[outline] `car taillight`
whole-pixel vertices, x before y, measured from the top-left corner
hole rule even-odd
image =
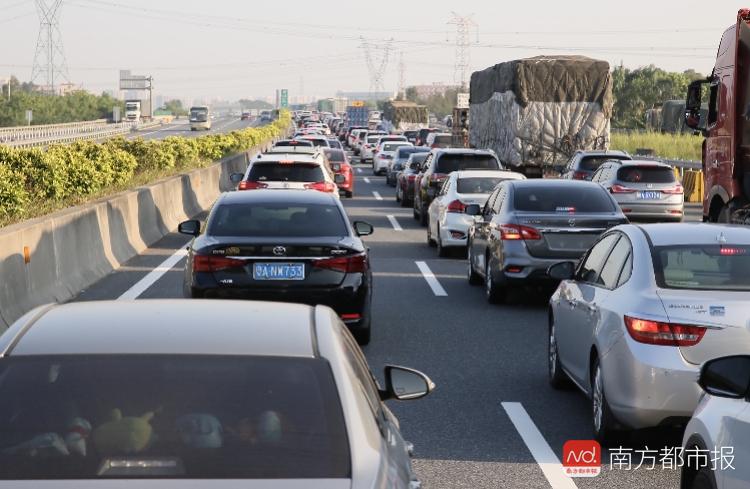
[[[465,204],[459,200],[455,200],[451,202],[450,202],[447,207],[447,212],[455,213],[459,213],[463,214],[465,210],[466,206],[466,204]]]
[[[501,236],[501,240],[541,240],[541,235],[535,228],[512,224],[503,224],[498,226]]]
[[[696,345],[702,338],[706,332],[706,328],[695,326],[669,323],[624,316],[625,325],[632,339],[638,342],[655,345],[685,347]]]
[[[678,183],[675,187],[668,189],[661,190],[661,192],[665,193],[666,194],[682,194],[684,193],[684,189],[682,185]]]
[[[380,157],[381,159],[392,160],[394,156],[386,154],[381,154]]]
[[[430,178],[430,182],[433,183],[440,183],[444,181],[447,177],[449,175],[437,173],[434,173]]]
[[[239,183],[238,190],[246,190],[261,189],[269,187],[266,183],[254,181],[244,180]]]
[[[588,176],[587,172],[577,171],[576,170],[573,174],[573,179],[581,180],[585,180],[589,177]]]
[[[414,174],[408,176],[408,180],[411,182],[415,180],[416,179],[416,175]]]
[[[367,271],[368,267],[367,255],[363,253],[354,255],[331,258],[316,261],[312,264],[316,268],[328,269],[345,273],[363,273]]]
[[[324,182],[319,182],[304,184],[304,188],[312,190],[315,190],[323,192],[333,192],[338,189],[334,183],[328,182],[322,181]]]
[[[610,192],[613,193],[633,193],[637,190],[617,184],[615,184],[610,187]]]
[[[196,255],[193,256],[193,272],[213,272],[235,268],[242,267],[246,264],[244,260],[228,258],[219,256],[203,255]]]

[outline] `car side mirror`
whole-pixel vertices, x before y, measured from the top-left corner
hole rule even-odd
[[[372,235],[374,231],[374,227],[370,224],[366,222],[360,221],[356,221],[352,224],[357,235],[360,237]]]
[[[334,182],[337,184],[341,184],[345,183],[346,179],[344,175],[340,174],[335,174],[334,177]]]
[[[696,130],[703,130],[701,118],[702,89],[704,85],[712,82],[711,78],[708,79],[696,80],[690,83],[688,87],[685,109],[685,124],[690,128]]]
[[[385,389],[380,392],[381,399],[385,401],[390,399],[403,400],[412,400],[424,397],[434,390],[435,384],[422,372],[404,367],[390,365],[385,367]]]
[[[244,174],[242,173],[232,173],[230,176],[230,181],[234,184],[236,185],[240,183],[244,178]]]
[[[196,220],[189,220],[183,222],[179,224],[178,229],[178,233],[194,236],[198,236],[200,233],[200,229],[201,225],[200,221]]]
[[[470,204],[465,207],[464,213],[467,215],[476,217],[481,215],[481,208],[479,204]]]
[[[573,262],[567,261],[551,265],[547,271],[547,275],[551,278],[555,280],[570,280],[574,278],[575,274],[576,264]]]
[[[737,399],[746,398],[750,385],[750,356],[731,356],[719,358],[706,362],[702,367],[698,382],[700,386],[704,391],[713,396]]]
[[[330,165],[333,172],[340,172],[341,170],[341,165],[338,163],[334,163]]]

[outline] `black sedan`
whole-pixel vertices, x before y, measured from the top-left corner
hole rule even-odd
[[[198,221],[192,220],[180,223],[179,232],[193,236],[185,269],[184,295],[193,298],[222,298],[264,300],[326,305],[334,309],[349,327],[360,344],[367,344],[370,338],[372,277],[368,252],[360,237],[373,233],[373,226],[364,222],[355,222],[351,226],[340,200],[326,193],[300,190],[269,190],[224,193],[214,205],[204,226]]]

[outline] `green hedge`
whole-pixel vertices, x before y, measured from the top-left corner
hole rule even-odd
[[[113,185],[125,184],[141,173],[177,169],[190,169],[252,148],[282,134],[290,124],[290,114],[282,113],[280,119],[268,126],[244,129],[226,134],[200,136],[196,138],[168,137],[163,140],[147,141],[139,138],[132,140],[117,138],[101,143],[83,141],[68,145],[52,145],[45,151],[38,149],[24,149],[0,146],[0,219],[22,217],[35,202],[60,202],[66,199],[86,196],[98,193]]]

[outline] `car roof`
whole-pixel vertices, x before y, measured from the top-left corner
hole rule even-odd
[[[337,199],[332,195],[328,193],[311,190],[295,189],[259,189],[250,191],[238,191],[226,192],[221,195],[215,205],[224,204],[268,203],[310,204],[327,204],[336,203]]]
[[[263,153],[251,162],[251,164],[259,163],[271,163],[285,161],[292,161],[296,163],[318,163],[317,156],[318,150],[314,153],[308,153],[302,152],[296,153],[292,151],[284,152],[283,151],[270,153]]]
[[[589,181],[579,180],[553,179],[544,179],[536,178],[534,179],[509,180],[510,184],[516,187],[551,187],[566,188],[570,187],[593,188],[604,191],[604,188],[598,183]]]
[[[624,166],[644,166],[663,167],[671,169],[673,167],[670,165],[659,161],[651,160],[612,160],[615,162]]]
[[[101,301],[71,303],[44,308],[28,322],[21,334],[16,334],[9,351],[10,356],[34,355],[138,354],[249,355],[312,357],[316,355],[313,339],[313,308],[305,305],[246,301],[194,300],[173,300]]]
[[[499,177],[509,179],[523,179],[526,177],[518,172],[498,170],[462,170],[460,171],[452,172],[450,177],[454,179],[470,178],[475,177]]]
[[[725,225],[701,223],[656,223],[654,224],[646,224],[637,226],[649,237],[654,246],[687,245],[712,245],[723,244],[724,238],[727,245],[750,245],[750,227],[737,225]]]
[[[620,150],[579,150],[578,153],[581,157],[596,156],[609,156],[624,157],[628,159],[632,158],[627,152]]]

